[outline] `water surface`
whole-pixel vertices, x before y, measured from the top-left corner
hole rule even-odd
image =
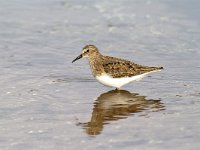
[[[1,68],[0,77],[0,149],[49,149],[91,149],[142,149],[155,150],[168,149],[195,150],[200,148],[199,140],[200,120],[200,87],[200,60],[200,45],[199,10],[200,2],[196,0],[189,1],[183,0],[173,1],[159,0],[125,0],[107,1],[87,0],[83,1],[77,0],[36,0],[32,1],[22,0],[15,0],[11,1],[0,1],[0,51],[0,64]],[[125,58],[140,64],[152,66],[162,66],[166,69],[160,72],[153,73],[139,82],[132,83],[124,87],[123,91],[117,92],[96,82],[91,74],[87,60],[80,60],[72,65],[71,61],[80,54],[82,47],[87,44],[95,44],[103,54]]]

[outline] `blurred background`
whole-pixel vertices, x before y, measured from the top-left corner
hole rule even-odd
[[[200,60],[200,8],[200,1],[196,0],[107,0],[14,0],[10,1],[0,0],[0,130],[0,149],[18,149],[22,150],[29,149],[80,149],[127,149],[142,149],[155,150],[168,149],[195,150],[199,148],[200,131]],[[87,44],[95,44],[103,54],[124,58],[140,64],[151,66],[164,66],[164,70],[149,76],[140,81],[125,86],[120,93],[116,93],[112,88],[101,85],[92,76],[87,60],[80,60],[73,64],[70,62],[81,53],[81,49]]]

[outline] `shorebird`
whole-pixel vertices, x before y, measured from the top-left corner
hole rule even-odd
[[[129,83],[134,81],[138,81],[144,77],[146,75],[153,72],[159,71],[164,68],[162,67],[150,67],[137,64],[127,60],[109,56],[105,56],[101,54],[96,46],[92,45],[86,45],[83,49],[81,54],[76,58],[72,61],[72,63],[84,57],[86,57],[89,61],[90,67],[92,71],[94,77],[101,83],[107,86],[116,87],[114,88],[119,89],[123,86]]]

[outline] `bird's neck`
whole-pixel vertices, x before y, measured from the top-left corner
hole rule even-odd
[[[104,71],[102,63],[101,54],[98,54],[94,56],[90,58],[89,57],[89,61],[92,72],[94,76],[98,76],[102,74],[103,72],[104,74]]]

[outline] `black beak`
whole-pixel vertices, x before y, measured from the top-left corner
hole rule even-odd
[[[82,54],[80,55],[72,61],[72,63],[78,60],[79,59],[81,59],[83,57]]]

